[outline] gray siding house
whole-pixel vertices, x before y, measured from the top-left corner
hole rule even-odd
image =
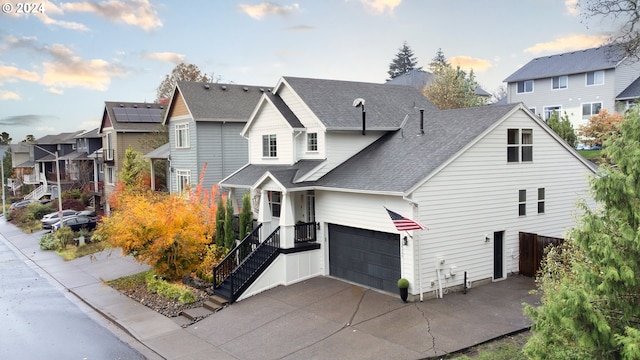
[[[640,63],[630,61],[619,52],[614,44],[600,47],[548,56],[533,59],[504,80],[507,84],[507,98],[509,103],[524,103],[534,113],[546,120],[556,111],[562,115],[567,114],[575,130],[580,126],[586,124],[591,116],[599,113],[602,108],[610,112],[623,111],[640,96]]]
[[[240,135],[242,130],[264,92],[270,91],[269,87],[252,86],[232,84],[217,84],[179,81],[167,109],[163,122],[168,127],[170,152],[169,158],[170,174],[169,189],[171,193],[184,191],[186,185],[194,185],[198,183],[206,164],[203,180],[203,189],[209,189],[222,179],[248,162],[247,140]]]

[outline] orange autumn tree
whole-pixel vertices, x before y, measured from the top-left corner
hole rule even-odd
[[[579,135],[592,139],[595,144],[602,144],[613,135],[619,134],[619,127],[624,118],[623,115],[617,112],[610,113],[605,109],[601,109],[598,114],[591,116],[587,124],[579,127]]]
[[[208,244],[212,243],[215,232],[215,198],[217,191],[216,185],[209,191],[202,191],[202,175],[196,190],[183,194],[158,194],[145,189],[127,187],[120,183],[110,201],[115,206],[111,215],[103,219],[97,230],[98,234],[109,241],[112,246],[121,248],[124,254],[131,255],[138,261],[149,264],[157,275],[170,279],[177,279],[196,270],[205,255]]]

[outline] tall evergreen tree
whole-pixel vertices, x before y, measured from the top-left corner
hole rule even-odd
[[[449,66],[449,65],[445,56],[441,48],[439,48],[436,54],[429,65],[430,70],[433,71],[438,71],[436,70],[442,67]]]
[[[547,123],[551,128],[553,130],[572,147],[576,146],[577,137],[574,129],[570,121],[567,113],[565,112],[561,118],[558,113],[554,111],[551,117],[547,118]]]
[[[235,233],[233,227],[234,216],[233,199],[228,196],[226,200],[225,208],[224,229],[224,244],[227,249],[232,249],[235,245]]]
[[[568,233],[565,246],[561,251],[551,251],[537,279],[542,295],[542,304],[538,307],[526,307],[526,311],[533,321],[533,335],[525,347],[525,353],[535,359],[640,359],[640,232],[640,141],[640,110],[636,108],[627,113],[620,127],[620,134],[606,142],[605,154],[614,165],[600,165],[598,176],[591,180],[592,195],[599,206],[594,210],[582,205],[583,214],[577,227]]]
[[[242,207],[240,215],[239,223],[240,227],[240,236],[239,236],[241,240],[252,231],[253,213],[251,202],[250,193],[248,192],[243,195],[242,200]]]
[[[388,73],[389,77],[389,80],[393,79],[410,71],[416,68],[417,63],[417,59],[414,55],[412,50],[405,41],[393,60],[389,65],[389,69]]]

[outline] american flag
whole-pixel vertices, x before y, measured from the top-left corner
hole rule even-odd
[[[417,230],[424,230],[426,227],[413,220],[410,219],[390,210],[385,207],[385,209],[388,213],[398,231]]]

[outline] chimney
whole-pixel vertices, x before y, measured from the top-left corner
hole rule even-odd
[[[424,135],[424,109],[420,109],[420,135]]]
[[[362,117],[362,135],[366,135],[366,111],[364,110],[364,106],[363,104]]]

